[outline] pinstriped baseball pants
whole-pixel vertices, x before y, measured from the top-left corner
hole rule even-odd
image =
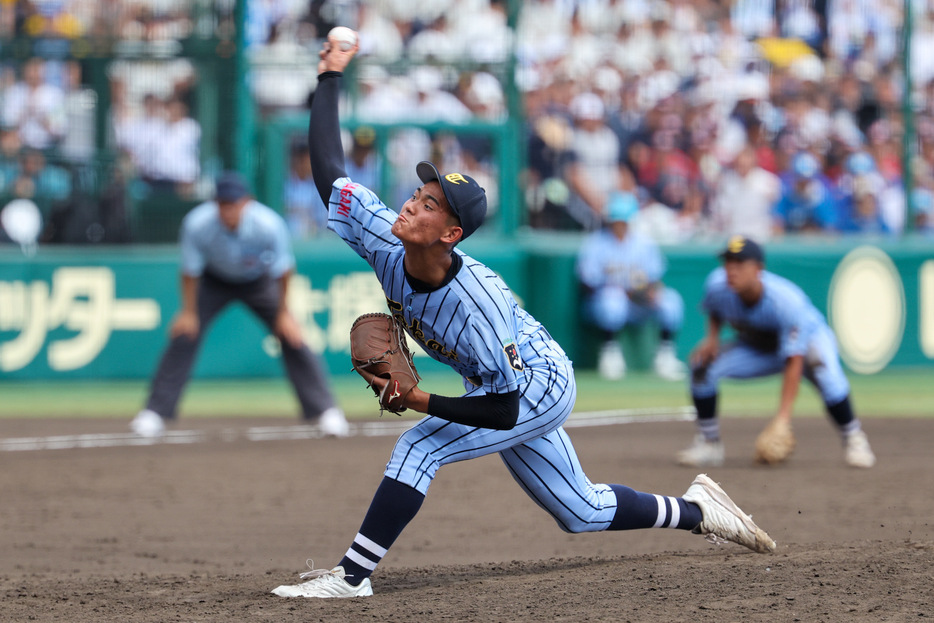
[[[513,477],[527,494],[554,518],[562,530],[570,532],[604,531],[615,517],[617,503],[616,495],[607,484],[592,484],[584,473],[569,437],[561,426],[571,412],[576,398],[576,386],[570,361],[561,359],[551,362],[549,370],[534,370],[521,389],[520,415],[516,426],[510,430],[496,430],[466,426],[431,416],[424,418],[398,439],[384,474],[388,477],[410,486],[425,494],[439,468],[447,464],[498,453]],[[473,389],[465,395],[481,393],[482,389]]]

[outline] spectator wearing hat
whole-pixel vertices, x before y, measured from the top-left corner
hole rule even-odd
[[[164,433],[166,421],[174,420],[179,399],[187,382],[204,334],[212,321],[230,302],[241,301],[279,338],[284,364],[299,401],[305,419],[318,424],[323,434],[341,436],[348,434],[348,425],[328,386],[327,373],[323,363],[305,344],[300,327],[287,307],[287,287],[295,266],[286,223],[275,211],[253,199],[244,178],[234,172],[225,172],[216,180],[216,197],[193,208],[183,220],[180,234],[182,307],[171,324],[170,341],[156,372],[145,407],[131,423],[131,429],[142,437],[159,437]]]
[[[294,239],[305,239],[313,237],[327,229],[326,210],[315,186],[309,156],[309,150],[305,139],[292,143],[290,150],[290,166],[284,189],[284,210],[290,233]]]
[[[357,128],[353,131],[350,149],[348,151],[346,164],[348,176],[369,188],[380,188],[381,172],[380,162],[377,155],[375,130],[370,126],[365,125]]]
[[[620,141],[617,135],[605,122],[605,106],[601,98],[594,93],[589,92],[576,95],[569,105],[574,122],[568,154],[569,161],[564,168],[564,179],[571,192],[567,204],[567,212],[582,229],[591,230],[599,228],[603,221],[603,211],[611,193],[633,188],[634,180],[628,168],[624,163]]]
[[[791,162],[791,169],[782,176],[782,195],[775,209],[775,227],[778,232],[811,233],[834,230],[837,226],[837,207],[831,182],[821,173],[819,160],[811,153],[804,151],[795,154]]]
[[[577,274],[584,291],[583,313],[585,318],[601,332],[603,341],[598,360],[598,371],[605,379],[618,380],[626,374],[626,363],[617,337],[626,325],[638,325],[652,319],[659,324],[659,345],[654,358],[654,369],[658,375],[669,380],[684,379],[686,370],[675,354],[674,339],[683,322],[683,299],[677,291],[662,284],[666,266],[665,259],[654,241],[632,230],[631,224],[639,209],[637,198],[629,192],[616,192],[610,195],[606,211],[606,227],[589,234],[578,253]]]
[[[890,234],[893,230],[882,215],[882,200],[887,186],[883,177],[878,173],[873,158],[866,151],[859,151],[850,155],[845,162],[845,172],[838,181],[839,201],[839,228],[841,232],[848,233],[875,234]],[[899,203],[904,204],[903,200]]]

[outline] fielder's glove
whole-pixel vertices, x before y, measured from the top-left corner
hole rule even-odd
[[[401,327],[391,316],[381,313],[369,313],[361,316],[354,321],[350,333],[351,356],[354,370],[361,375],[374,390],[378,399],[381,411],[387,410],[398,414],[405,410],[403,403],[406,397],[420,380]],[[373,381],[376,377],[388,380],[381,392],[373,385]]]
[[[777,464],[787,459],[794,449],[796,442],[790,422],[786,419],[774,417],[758,436],[755,443],[755,462],[766,464]]]

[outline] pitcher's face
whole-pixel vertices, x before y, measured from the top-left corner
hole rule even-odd
[[[451,234],[451,228],[460,228],[459,223],[448,205],[440,184],[436,181],[431,181],[418,188],[403,205],[398,217],[392,227],[392,233],[403,242],[428,246]]]

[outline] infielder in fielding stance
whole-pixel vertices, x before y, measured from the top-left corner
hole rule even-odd
[[[433,477],[443,465],[498,452],[514,479],[567,532],[652,528],[672,528],[719,536],[762,553],[773,551],[775,544],[707,475],[699,474],[682,497],[647,494],[616,484],[592,484],[583,472],[570,440],[562,427],[575,402],[576,392],[572,363],[546,330],[517,304],[509,290],[493,271],[455,247],[482,224],[487,210],[486,192],[470,177],[457,173],[441,174],[432,163],[420,162],[416,169],[422,183],[396,214],[371,192],[346,177],[339,128],[338,101],[343,71],[356,52],[356,46],[345,52],[325,42],[318,69],[319,79],[310,114],[309,141],[316,184],[329,208],[329,226],[374,268],[394,316],[431,357],[448,365],[464,378],[465,393],[458,398],[429,394],[416,387],[408,393],[403,406],[428,415],[398,439],[362,525],[338,566],[302,573],[303,584],[279,586],[272,592],[283,597],[342,598],[372,596],[371,574],[421,506]]]
[[[850,386],[840,363],[834,334],[822,315],[798,286],[784,278],[764,270],[764,253],[756,241],[736,235],[719,255],[725,265],[714,270],[707,278],[702,306],[708,317],[707,334],[691,355],[691,393],[697,412],[697,431],[693,445],[677,455],[679,463],[690,466],[721,466],[725,459],[716,410],[719,380],[724,378],[747,379],[782,373],[783,379],[778,412],[756,442],[756,460],[766,464],[784,461],[794,448],[791,420],[793,405],[803,376],[820,391],[828,413],[840,432],[844,445],[846,462],[853,467],[868,468],[874,465],[875,457],[850,403]],[[724,324],[735,329],[735,340],[721,347],[720,334]]]
[[[197,205],[183,219],[180,236],[182,307],[170,326],[171,341],[163,354],[152,383],[146,405],[131,422],[131,429],[142,437],[158,437],[164,433],[166,420],[174,419],[181,394],[190,377],[191,370],[205,332],[215,317],[229,304],[239,299],[279,338],[284,366],[297,395],[305,419],[318,425],[325,435],[346,436],[349,427],[328,386],[327,371],[323,363],[304,342],[299,325],[289,311],[286,302],[288,281],[295,264],[286,223],[275,211],[253,199],[244,179],[233,171],[218,176],[214,200]]]

